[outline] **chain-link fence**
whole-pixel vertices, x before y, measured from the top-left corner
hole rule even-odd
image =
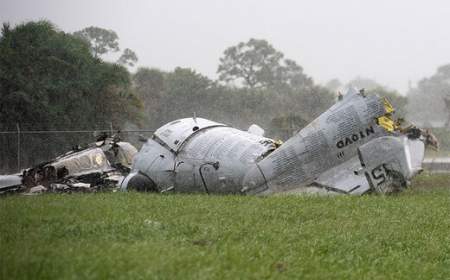
[[[111,135],[118,134],[122,141],[128,141],[139,150],[143,143],[138,139],[151,137],[154,130],[148,129],[141,129],[132,125],[127,125],[125,129],[120,130],[112,124],[95,124],[83,129],[71,127],[66,127],[61,123],[57,123],[52,127],[39,127],[34,124],[28,124],[20,123],[18,124],[0,124],[0,174],[8,174],[18,172],[25,168],[32,167],[51,160],[58,156],[71,150],[75,147],[82,147],[96,141],[97,135],[104,133]],[[440,147],[439,151],[427,150],[426,157],[430,158],[450,156],[450,128],[432,128],[431,130],[435,135],[440,143]]]
[[[124,130],[116,130],[112,124],[108,127],[80,130],[73,129],[63,130],[43,130],[29,129],[28,125],[20,124],[16,124],[15,129],[10,128],[5,131],[0,131],[0,174],[5,174],[18,172],[25,168],[31,167],[51,160],[57,156],[67,152],[71,150],[75,147],[82,147],[96,141],[98,135],[105,133],[108,135],[118,134],[121,140],[129,142],[139,150],[143,143],[139,139],[143,137],[147,138],[151,137],[153,130],[130,129]]]

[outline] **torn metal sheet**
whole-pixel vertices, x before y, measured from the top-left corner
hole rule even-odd
[[[177,120],[158,129],[137,154],[134,161],[131,173],[122,181],[121,190],[133,189],[144,191],[163,192],[172,191],[176,192],[266,194],[289,192],[352,194],[379,193],[390,193],[403,190],[411,178],[420,171],[423,158],[424,143],[437,146],[430,133],[411,126],[405,128],[393,115],[394,109],[387,99],[374,95],[367,95],[362,91],[351,89],[338,102],[290,139],[282,144],[253,130],[243,131],[222,124],[199,118],[189,118]]]

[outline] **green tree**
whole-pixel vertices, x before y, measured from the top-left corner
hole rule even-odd
[[[394,107],[396,116],[401,118],[405,118],[407,113],[407,105],[408,101],[406,96],[401,95],[401,94],[394,90],[388,89],[387,87],[383,86],[373,79],[361,77],[358,76],[346,84],[346,87],[351,87],[349,86],[355,87],[358,89],[365,89],[366,93],[371,94],[376,94],[383,97],[386,97]]]
[[[177,67],[174,71],[167,74],[165,81],[165,93],[163,96],[163,104],[167,104],[164,109],[163,115],[173,118],[177,118],[176,116],[190,117],[195,113],[201,116],[201,115],[206,116],[205,113],[210,105],[207,96],[213,90],[214,84],[211,80],[199,73],[189,68],[183,68]]]
[[[312,80],[304,75],[302,67],[298,65],[295,61],[288,59],[284,59],[284,54],[277,50],[265,40],[251,39],[247,42],[240,42],[238,45],[227,48],[224,52],[223,57],[220,58],[220,64],[217,71],[218,72],[220,81],[229,82],[233,81],[242,82],[244,86],[251,88],[274,88],[286,85],[297,88],[312,85]]]
[[[336,78],[335,78],[333,79],[332,79],[325,84],[325,87],[331,91],[335,93],[343,86],[340,80]]]
[[[157,69],[143,68],[138,68],[132,79],[133,83],[134,91],[140,100],[142,100],[144,105],[145,117],[146,126],[153,128],[155,128],[161,125],[165,119],[162,113],[164,107],[162,104],[162,97],[164,93],[165,87],[165,75],[168,74]]]
[[[138,59],[138,58],[135,52],[128,48],[125,48],[121,56],[119,58],[117,62],[118,64],[126,66],[127,65],[132,67],[137,63]]]
[[[88,43],[75,36],[59,31],[48,21],[22,23],[12,28],[7,25],[3,26],[0,42],[0,130],[10,130],[19,122],[23,129],[36,130],[106,128],[112,121],[117,128],[121,126],[127,121],[138,122],[140,118],[141,105],[139,99],[132,93],[130,74],[125,68],[119,65],[103,62],[91,54]],[[44,144],[43,139],[30,136],[23,154],[29,156],[30,164],[36,161],[48,159],[49,154],[65,151],[78,141],[86,142],[85,137],[73,138],[61,137],[56,140],[49,139]],[[6,148],[0,144],[0,149]]]
[[[280,68],[283,74],[278,78],[278,83],[287,85],[293,89],[303,89],[306,87],[313,87],[313,79],[307,76],[303,72],[303,68],[299,65],[293,60],[289,59],[284,59],[284,67],[283,64]]]
[[[358,76],[347,83],[345,87],[355,87],[358,89],[372,90],[378,88],[384,88],[384,86],[383,86],[376,81],[372,79],[368,78],[360,77]]]
[[[229,111],[222,116],[242,128],[246,125],[256,122],[263,127],[267,128],[269,133],[278,137],[285,138],[296,130],[301,128],[307,123],[311,121],[334,103],[334,96],[325,88],[315,85],[312,79],[303,72],[303,68],[293,60],[284,58],[284,55],[265,40],[250,39],[247,43],[242,42],[226,49],[218,67],[219,81],[242,83],[244,88],[217,88],[217,92],[222,93],[218,96],[224,95],[227,100],[221,100],[222,104],[217,112]],[[216,100],[220,100],[216,95]]]
[[[144,103],[145,107],[146,121],[147,126],[156,128],[175,119],[187,117],[192,117],[195,112],[199,116],[201,116],[217,120],[221,110],[219,107],[217,113],[212,112],[219,102],[211,96],[221,96],[215,93],[219,90],[215,82],[189,68],[183,68],[177,67],[173,72],[163,72],[157,69],[139,68],[133,76],[133,82],[134,90],[139,97]]]
[[[148,98],[152,98],[156,96],[161,96],[164,89],[164,81],[166,73],[157,69],[152,69],[150,68],[140,67],[133,76],[134,87],[138,96],[143,99]]]
[[[416,87],[411,89],[408,93],[408,114],[410,119],[423,125],[443,125],[450,126],[450,63],[437,68],[436,73],[430,77],[422,79],[418,82]]]
[[[105,54],[109,52],[116,52],[120,50],[118,42],[119,38],[116,32],[112,30],[103,29],[103,28],[92,26],[83,29],[74,33],[74,35],[86,41],[89,45],[94,56],[97,57]]]

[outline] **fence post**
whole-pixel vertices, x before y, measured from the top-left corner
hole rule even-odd
[[[16,123],[17,131],[17,168],[19,173],[21,169],[20,170],[21,164],[20,165],[21,152],[21,144],[20,131],[20,127],[19,123]]]
[[[113,133],[113,124],[114,123],[110,122],[110,137],[112,137]]]

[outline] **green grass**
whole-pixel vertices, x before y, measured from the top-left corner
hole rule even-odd
[[[450,175],[421,175],[416,180],[413,188],[397,196],[329,197],[300,197],[296,196],[258,197],[190,195],[164,195],[129,193],[114,193],[26,196],[11,196],[0,198],[0,279],[82,279],[86,278],[107,279],[111,278],[134,279],[256,279],[267,278],[342,279],[450,279]]]

